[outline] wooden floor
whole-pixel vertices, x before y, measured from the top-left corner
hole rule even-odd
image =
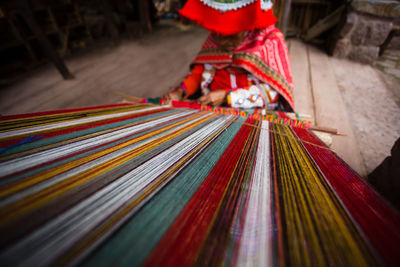
[[[158,26],[154,32],[139,40],[123,41],[117,46],[109,45],[86,54],[67,60],[66,64],[76,78],[72,80],[63,80],[54,67],[50,64],[36,72],[29,77],[8,88],[0,89],[0,114],[11,114],[33,112],[47,110],[70,108],[115,103],[122,100],[114,91],[121,91],[131,95],[142,97],[156,97],[162,95],[170,88],[177,85],[188,72],[190,63],[198,51],[208,32],[196,26],[184,32],[175,25],[167,22]]]
[[[314,124],[318,126],[322,126],[334,128],[348,136],[333,136],[331,148],[335,151],[354,169],[362,175],[366,175],[366,170],[362,160],[360,150],[347,114],[345,105],[341,97],[334,74],[327,55],[318,49],[308,46],[297,40],[290,40],[288,44],[292,62],[293,76],[295,87],[295,100],[296,112],[301,113],[310,114],[314,119]]]
[[[397,104],[399,99],[388,89],[383,77],[379,72],[369,65],[364,65],[344,59],[331,58],[323,51],[294,39],[288,41],[295,87],[295,104],[297,113],[311,114],[315,119],[315,125],[335,128],[348,136],[333,136],[331,148],[355,170],[364,177],[383,161],[390,153],[391,147],[400,136],[400,108]]]
[[[165,22],[158,26],[154,32],[139,40],[124,41],[116,46],[106,46],[80,56],[67,60],[67,65],[76,78],[65,82],[51,65],[45,66],[21,81],[9,87],[0,89],[0,111],[3,115],[116,103],[123,99],[115,91],[141,97],[153,97],[160,96],[177,84],[187,73],[190,61],[194,58],[208,33],[199,27],[192,27],[187,30],[182,30],[175,23]],[[362,153],[359,151],[370,151],[371,147],[360,141],[360,132],[354,127],[358,111],[351,110],[348,104],[351,100],[344,98],[341,90],[347,86],[337,82],[349,76],[341,72],[342,61],[333,61],[324,52],[293,39],[288,41],[292,64],[295,87],[295,103],[297,112],[311,115],[316,125],[336,128],[348,135],[345,137],[333,136],[332,149],[360,174],[365,175],[375,167],[389,152],[396,135],[400,137],[400,125],[394,124],[394,133],[385,139],[377,156]],[[377,77],[375,81],[377,87],[385,87]],[[354,65],[346,65],[347,68],[354,68]]]

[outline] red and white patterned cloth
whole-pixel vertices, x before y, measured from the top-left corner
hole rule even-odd
[[[291,110],[294,110],[293,91],[293,82],[288,51],[283,34],[273,25],[262,30],[258,30],[247,32],[244,41],[231,52],[224,49],[216,43],[211,35],[207,39],[203,45],[201,50],[195,59],[192,63],[192,67],[201,64],[209,64],[218,70],[232,67],[247,71],[261,82],[269,85],[283,97]]]

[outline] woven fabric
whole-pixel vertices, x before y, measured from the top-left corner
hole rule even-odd
[[[0,124],[0,266],[58,266],[67,265],[102,266],[187,266],[191,265],[214,266],[226,265],[237,266],[356,266],[399,265],[400,217],[341,160],[306,129],[268,122],[256,116],[236,116],[233,111],[229,116],[204,107],[195,109],[145,104],[121,104],[117,105],[2,117]]]
[[[191,64],[210,64],[218,68],[223,68],[227,66],[231,66],[246,70],[261,81],[268,84],[276,90],[286,101],[289,105],[288,109],[294,110],[293,85],[293,81],[292,77],[288,50],[283,35],[276,27],[272,25],[262,30],[250,32],[246,35],[244,40],[233,52],[229,52],[219,46],[213,39],[212,35],[209,36],[203,45],[201,50],[195,59]]]
[[[210,7],[214,9],[226,12],[226,11],[239,9],[247,5],[248,5],[258,1],[256,0],[200,0],[201,2]],[[260,2],[260,6],[262,10],[264,10],[272,8],[272,4],[271,0],[261,0]]]
[[[262,29],[268,26],[275,24],[277,20],[273,15],[271,2],[268,0],[245,1],[247,0],[230,1],[194,0],[188,0],[183,8],[179,11],[181,15],[191,20],[213,32],[224,35],[230,35],[239,33],[245,31],[251,31],[257,29]]]

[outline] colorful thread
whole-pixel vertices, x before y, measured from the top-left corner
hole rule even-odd
[[[196,109],[144,105],[123,105],[4,117],[0,122],[1,136],[0,147],[7,148],[0,158],[0,259],[2,266],[86,265],[153,266],[225,265],[240,266],[361,266],[399,266],[400,215],[363,182],[361,178],[311,134],[306,128],[290,126],[291,120],[256,113],[251,114],[220,108],[200,107]]]

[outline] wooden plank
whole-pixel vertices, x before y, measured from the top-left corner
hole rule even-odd
[[[282,7],[285,0],[279,1],[272,0],[273,6],[273,12],[278,21],[277,20],[276,27],[280,29],[281,27],[281,21],[283,8]]]
[[[334,73],[327,55],[315,48],[310,46],[309,48],[310,69],[311,73],[311,80],[314,98],[315,114],[315,121],[317,126],[326,126],[338,129],[341,132],[347,134],[347,136],[333,136],[333,139],[331,148],[342,158],[356,171],[362,176],[366,177],[366,169],[362,159],[358,144],[354,134],[346,108],[340,93]]]
[[[313,26],[308,30],[304,38],[304,40],[308,41],[318,36],[324,32],[332,28],[340,22],[340,19],[342,14],[345,10],[345,5],[342,5],[337,9],[333,12],[324,18],[319,21]]]
[[[304,30],[308,30],[310,26],[313,13],[312,15],[312,12],[311,5],[307,5],[305,13],[305,16],[303,24],[303,28]]]
[[[47,38],[38,24],[35,19],[31,9],[27,0],[20,0],[16,3],[20,4],[21,12],[29,27],[36,36],[42,47],[43,52],[56,67],[61,74],[65,79],[73,79],[74,77],[69,71],[63,60],[60,57],[53,46]]]
[[[116,25],[115,25],[112,12],[112,8],[108,0],[103,0],[100,6],[105,19],[106,25],[107,28],[113,42],[116,43],[118,42],[119,34],[119,32]]]
[[[400,31],[400,26],[394,25],[391,31],[388,36],[384,42],[380,47],[379,57],[380,56],[382,56],[386,50],[388,46],[391,42],[394,37],[398,35],[399,35]]]
[[[149,0],[139,0],[139,7],[140,21],[141,27],[144,32],[151,32],[152,30],[151,17],[150,12],[151,12]]]
[[[283,7],[281,20],[280,23],[280,29],[285,36],[286,36],[287,26],[289,22],[289,18],[290,14],[291,4],[292,0],[285,0],[284,3]]]
[[[18,29],[18,28],[14,23],[15,17],[13,16],[11,17],[7,16],[6,18],[8,23],[17,39],[22,42],[27,50],[31,60],[33,61],[37,61],[37,58],[34,52],[33,52],[32,48],[25,35],[22,35]]]
[[[291,1],[295,4],[314,4],[325,5],[327,4],[325,0],[293,0]]]
[[[290,50],[289,50],[291,62],[292,72],[294,84],[294,91],[295,111],[302,114],[307,114],[312,116],[312,118],[315,118],[312,91],[310,82],[309,63],[306,45],[302,42],[296,39],[292,39],[290,42]]]
[[[119,102],[122,98],[112,92],[117,90],[131,95],[145,97],[154,97],[161,96],[174,86],[176,86],[189,71],[189,63],[195,56],[208,34],[206,30],[199,27],[193,27],[190,31],[184,32],[172,25],[169,29],[145,37],[139,41],[129,41],[122,43],[118,46],[107,46],[89,53],[70,58],[66,62],[70,68],[76,75],[76,79],[66,81],[61,79],[53,68],[46,66],[33,75],[13,86],[0,91],[0,111],[3,115],[21,113],[107,104]]]

